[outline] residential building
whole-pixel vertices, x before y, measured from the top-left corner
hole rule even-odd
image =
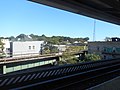
[[[52,45],[58,48],[59,52],[63,52],[67,49],[67,45]]]
[[[25,56],[38,55],[40,54],[43,47],[44,41],[17,41],[13,42],[10,42],[10,49],[11,57],[18,57]]]
[[[10,43],[9,39],[1,39],[1,41],[4,45],[3,44],[3,48],[4,46],[3,51],[6,57],[9,56],[10,52]]]
[[[117,40],[117,37],[116,39],[114,38],[110,39],[113,41],[105,41],[91,42],[88,43],[88,53],[96,54],[100,55],[102,59],[107,59],[120,58],[120,40]]]

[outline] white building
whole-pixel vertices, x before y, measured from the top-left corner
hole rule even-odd
[[[10,43],[9,39],[1,39],[1,41],[4,45],[2,46],[4,47],[3,51],[7,57],[8,55],[9,57],[10,51]]]
[[[28,56],[35,55],[39,55],[42,48],[42,46],[44,43],[44,41],[24,41],[26,42],[21,41],[17,41],[15,42],[11,42],[10,44],[10,48],[11,56],[14,57]]]
[[[58,48],[59,52],[64,52],[67,48],[67,46],[65,45],[52,45]]]

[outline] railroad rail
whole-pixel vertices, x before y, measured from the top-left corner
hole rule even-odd
[[[11,58],[8,58],[0,59],[0,64],[4,64],[16,62],[27,61],[29,61],[39,59],[52,58],[58,57],[58,55],[54,56],[56,55],[39,55],[37,56],[22,57],[17,57],[13,58],[15,57]]]
[[[34,55],[34,54],[30,56],[24,56],[14,57],[2,58],[1,57],[0,62],[10,61],[19,60],[26,59],[35,58],[44,57],[51,56],[55,56],[55,54],[50,54],[38,55]],[[25,55],[26,55],[26,54],[25,53]],[[28,55],[29,55],[29,54],[28,53]]]
[[[30,56],[23,56],[15,57],[1,58],[0,60],[0,64],[10,63],[15,62],[26,61],[31,60],[38,59],[51,58],[60,57],[63,55],[58,53],[53,53],[51,54],[37,55],[34,54]],[[75,53],[71,52],[73,55],[83,54],[85,52],[76,52],[78,53],[74,52]],[[30,55],[28,54],[21,54],[24,55]]]
[[[7,89],[29,89],[32,87],[36,88],[34,89],[48,90],[59,90],[64,89],[64,90],[69,88],[70,89],[74,88],[73,90],[77,87],[77,88],[79,87],[81,89],[86,89],[92,86],[102,82],[109,79],[113,78],[120,75],[120,59],[113,59],[111,60],[102,60],[93,62],[81,63],[73,65],[69,65],[53,67],[48,69],[42,70],[37,70],[24,72],[15,74],[16,73],[11,74],[7,74],[2,76],[0,76],[0,87],[2,90]]]

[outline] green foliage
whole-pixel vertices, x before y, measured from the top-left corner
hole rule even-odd
[[[87,37],[86,37],[82,40],[87,41],[90,39]]]
[[[30,36],[31,36],[33,40],[38,40],[39,38],[39,36],[38,35],[30,34]]]
[[[84,50],[84,46],[71,46],[67,48],[66,51],[67,52],[81,52],[79,51]]]
[[[4,47],[4,42],[3,44],[0,38],[0,47],[1,53],[3,51]]]
[[[63,61],[64,59],[67,63],[71,64],[75,64],[78,63],[79,59],[77,57],[76,58],[74,54],[73,56],[73,53],[80,52],[80,51],[85,49],[84,48],[83,46],[70,46],[70,48],[69,46],[63,54],[62,57]]]
[[[41,41],[42,40],[48,42],[48,44],[58,44],[56,45],[61,44],[66,44],[71,43],[72,45],[75,41],[82,42],[88,41],[90,39],[88,37],[82,38],[74,38],[62,36],[56,36],[48,37],[44,35],[44,34],[40,36],[38,35],[30,34],[29,36],[24,34],[21,34],[16,37],[13,36],[9,37],[8,38],[13,41],[15,41],[19,39],[22,41],[26,41],[35,40]],[[30,35],[31,38],[29,38]]]
[[[43,49],[44,53],[44,54],[57,53],[58,53],[58,48],[50,44],[51,45],[47,44],[44,46],[44,51]]]
[[[58,53],[58,48],[54,46],[50,46],[49,49],[50,49],[50,53]]]
[[[4,52],[0,53],[0,58],[4,58],[6,56]]]
[[[0,38],[0,58],[6,57],[5,56],[5,55],[3,51],[4,47],[4,42],[3,44]]]
[[[104,41],[105,40],[106,41],[110,41],[112,39],[109,37],[105,37]]]
[[[15,40],[24,41],[31,41],[32,39],[27,36],[29,35],[22,34],[18,35],[15,39]]]
[[[72,58],[67,60],[67,63],[72,64],[76,64],[78,61],[78,57],[77,59],[74,55]]]
[[[8,38],[10,39],[8,40],[12,41],[15,41],[17,39],[13,36],[12,36]]]
[[[49,47],[45,47],[44,50],[44,54],[50,54],[50,52]]]
[[[58,65],[63,65],[67,64],[67,62],[62,60],[63,61],[58,61]]]
[[[85,57],[85,61],[84,59],[85,63],[87,61],[94,61],[101,60],[101,57],[99,55],[93,54],[87,54]]]
[[[69,53],[65,53],[65,51],[62,56],[62,60],[66,62],[68,64],[76,64],[78,60],[78,58],[76,58],[73,54]]]
[[[62,56],[62,59],[65,60],[71,59],[73,56],[71,53],[68,53],[64,52]]]
[[[56,45],[61,44],[59,42],[59,38],[54,36],[50,38],[46,41],[50,44],[58,44]]]

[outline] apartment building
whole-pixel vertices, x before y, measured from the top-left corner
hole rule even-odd
[[[113,38],[112,37],[111,41],[104,41],[90,42],[88,44],[88,53],[96,54],[100,55],[102,59],[107,59],[120,58],[120,39],[116,38],[117,39]]]

